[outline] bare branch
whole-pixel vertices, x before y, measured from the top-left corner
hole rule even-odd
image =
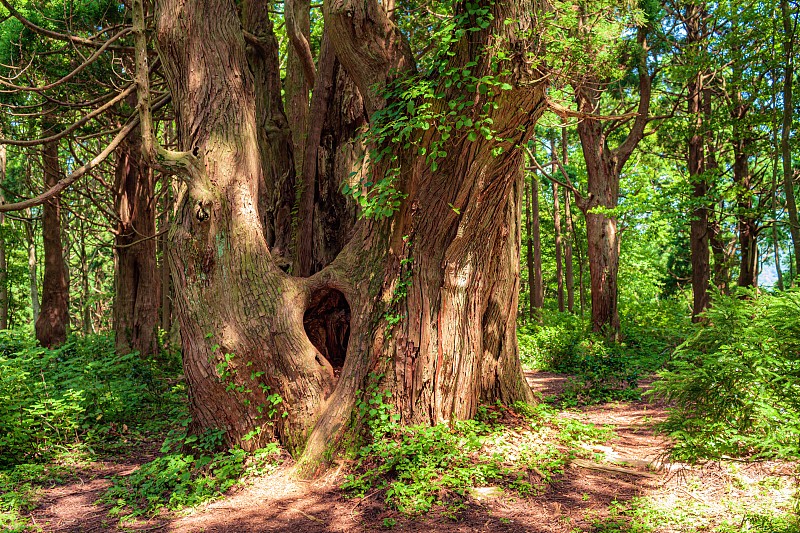
[[[71,72],[58,80],[54,82],[41,87],[19,86],[6,81],[0,78],[0,85],[16,90],[22,91],[41,92],[55,88],[65,83],[74,77],[99,58],[111,45],[115,41],[129,33],[131,29],[127,28],[114,35],[110,38],[88,58],[80,65]]]
[[[126,89],[102,106],[94,110],[77,121],[60,133],[44,138],[28,140],[17,140],[0,138],[0,144],[26,147],[40,145],[45,143],[59,140],[65,137],[90,120],[106,111],[128,96],[133,93],[136,88],[136,84],[131,84]]]
[[[127,136],[139,123],[139,119],[135,118],[128,123],[106,147],[103,151],[90,161],[84,165],[76,169],[71,173],[57,182],[53,187],[33,198],[14,203],[0,205],[0,212],[19,211],[40,205],[60,193],[81,177],[102,163],[122,142]]]

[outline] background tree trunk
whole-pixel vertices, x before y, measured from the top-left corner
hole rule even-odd
[[[695,322],[699,320],[699,316],[710,304],[709,288],[710,270],[709,240],[710,236],[709,202],[708,198],[709,188],[705,164],[705,152],[706,136],[704,132],[704,114],[709,115],[703,105],[704,84],[704,73],[699,71],[691,79],[688,86],[688,115],[691,122],[691,131],[687,146],[687,162],[690,181],[693,187],[692,195],[694,204],[690,226],[690,250],[693,297],[692,318]],[[684,14],[683,21],[687,36],[687,47],[695,46],[704,39],[704,6],[688,5]]]
[[[574,92],[579,110],[586,115],[577,125],[586,167],[588,182],[587,189],[588,195],[578,204],[586,216],[587,237],[588,241],[587,254],[590,270],[593,332],[602,332],[609,338],[618,339],[620,330],[617,280],[619,265],[620,241],[616,217],[606,212],[617,208],[619,197],[620,175],[627,161],[644,136],[645,128],[650,120],[649,114],[652,85],[652,77],[648,69],[647,60],[649,49],[647,42],[648,27],[640,27],[637,31],[637,43],[641,48],[637,69],[639,80],[637,114],[626,137],[615,149],[608,146],[607,131],[613,131],[620,123],[613,123],[605,132],[603,121],[588,117],[597,111],[604,87],[600,80],[588,80]]]
[[[758,273],[758,238],[759,228],[756,214],[754,213],[753,198],[754,177],[751,172],[748,160],[750,156],[749,149],[751,142],[744,130],[747,126],[743,125],[747,112],[747,105],[741,101],[741,97],[737,96],[738,103],[734,109],[733,146],[734,157],[733,168],[733,180],[736,192],[737,216],[737,226],[739,241],[740,263],[738,282],[738,286],[753,288],[757,287]]]
[[[45,267],[42,287],[43,293],[40,313],[35,325],[36,337],[41,345],[50,348],[65,343],[69,318],[68,313],[69,288],[61,236],[60,196],[56,195],[44,203],[42,220],[43,236],[44,262]],[[45,185],[49,188],[55,185],[62,177],[60,168],[58,142],[44,143],[42,160],[43,164]]]
[[[259,209],[267,243],[277,264],[286,269],[291,263],[292,252],[293,212],[296,202],[296,176],[293,147],[293,130],[289,126],[282,101],[278,44],[269,15],[272,3],[267,0],[246,0],[242,7],[243,28],[258,39],[257,43],[247,42],[247,59],[254,78],[258,143],[262,168],[262,180],[259,186]],[[308,88],[301,71],[291,70],[298,68],[296,53],[289,47],[289,69],[287,73],[287,102],[296,128],[305,127],[307,110],[303,111],[308,104]],[[302,138],[301,132],[297,132],[298,139]]]
[[[569,188],[563,187],[564,199],[565,228],[564,251],[565,280],[567,296],[567,309],[570,313],[574,312],[574,279],[572,242],[574,241],[574,234],[571,205],[571,194]],[[564,168],[566,169],[568,165],[568,129],[562,127],[561,152],[561,161]]]
[[[544,303],[544,292],[542,266],[541,241],[540,220],[539,185],[538,176],[534,173],[531,177],[532,205],[532,216],[533,220],[532,224],[533,236],[533,286],[531,298],[531,304],[533,308],[538,310],[537,318],[541,321],[541,313]]]
[[[8,275],[6,254],[5,217],[4,213],[0,213],[0,330],[7,329],[9,324],[8,320],[9,316],[9,302]],[[5,203],[5,200],[2,188],[5,184],[6,174],[7,154],[5,145],[0,145],[0,204]]]
[[[619,262],[619,238],[616,218],[594,208],[613,209],[617,206],[619,191],[619,176],[616,171],[617,161],[607,151],[600,121],[591,119],[578,122],[578,130],[585,159],[588,178],[588,196],[592,201],[580,203],[586,219],[592,310],[592,330],[597,333],[602,332],[610,337],[617,337],[621,325],[617,305],[617,278]],[[582,95],[580,108],[586,112],[593,112],[595,104],[590,96]]]
[[[143,161],[141,150],[141,135],[138,128],[131,133],[118,151],[115,175],[115,210],[118,218],[115,237],[115,298],[113,316],[116,348],[119,353],[138,351],[144,358],[158,353],[158,339],[157,335],[160,287],[156,257],[156,215],[155,178],[152,168]]]
[[[532,215],[531,208],[531,185],[528,180],[525,180],[525,213],[526,235],[526,254],[528,281],[528,320],[532,322],[535,318],[535,308],[534,293],[535,289],[534,272],[535,272],[533,254],[533,248],[532,225],[531,219]]]
[[[790,141],[793,117],[793,94],[795,53],[794,52],[794,37],[796,30],[796,25],[791,16],[788,0],[781,0],[780,4],[784,33],[782,46],[784,55],[783,106],[781,134],[781,150],[783,177],[783,188],[786,201],[786,209],[789,220],[789,227],[794,253],[795,273],[800,272],[800,221],[795,196]]]
[[[29,208],[26,212],[25,232],[27,244],[28,259],[29,291],[31,300],[32,318],[33,323],[36,324],[40,314],[40,302],[38,288],[37,255],[34,226],[35,222]]]

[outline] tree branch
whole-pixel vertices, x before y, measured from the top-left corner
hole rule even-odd
[[[69,175],[57,182],[53,187],[33,198],[14,203],[0,205],[0,212],[17,211],[23,210],[40,205],[60,193],[81,177],[102,163],[122,142],[133,129],[139,125],[139,119],[136,117],[128,123],[106,147],[103,151],[90,161],[84,165],[76,169]]]
[[[61,33],[43,28],[35,24],[23,16],[11,6],[8,0],[0,0],[0,3],[8,10],[11,15],[22,23],[26,27],[38,34],[43,35],[58,40],[71,42],[85,46],[98,47],[103,46],[103,43],[94,41],[93,38],[84,38]],[[132,47],[120,46],[109,47],[115,50],[133,51]],[[109,30],[105,29],[97,33],[94,38]]]
[[[297,24],[295,11],[297,8],[296,0],[285,0],[284,5],[284,15],[287,33],[293,48],[299,58],[302,65],[305,77],[309,87],[313,87],[315,83],[316,69],[309,42],[306,37],[300,30]]]

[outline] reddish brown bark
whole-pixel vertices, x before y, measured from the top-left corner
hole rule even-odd
[[[616,148],[609,148],[607,134],[618,126],[614,123],[606,130],[603,121],[591,117],[597,111],[605,85],[598,80],[588,80],[576,90],[576,99],[579,109],[584,115],[577,125],[588,176],[587,197],[578,199],[578,205],[585,214],[588,244],[587,252],[590,272],[592,307],[592,328],[595,333],[603,332],[608,338],[618,338],[620,326],[617,278],[619,266],[620,240],[616,217],[606,212],[617,207],[619,196],[619,181],[621,172],[632,153],[644,136],[644,131],[649,119],[652,79],[647,67],[647,28],[639,28],[636,41],[643,48],[637,71],[639,78],[639,97],[636,116],[627,136]]]
[[[50,348],[65,343],[69,319],[68,310],[69,288],[61,238],[60,196],[57,195],[43,203],[42,230],[44,257],[44,273],[42,285],[42,298],[39,316],[35,324],[36,337],[42,346]],[[60,168],[57,142],[49,142],[44,144],[42,158],[45,184],[48,188],[54,186],[62,177]]]
[[[293,210],[296,202],[296,176],[292,143],[292,132],[284,110],[281,87],[278,44],[269,15],[272,3],[267,0],[247,0],[242,7],[242,28],[255,37],[257,42],[247,41],[247,58],[254,80],[258,144],[262,169],[262,178],[259,184],[258,204],[267,243],[277,263],[284,268],[288,268],[292,255]],[[305,115],[302,110],[308,99],[306,86],[301,73],[290,72],[288,76],[287,99],[294,120],[299,122],[298,127],[305,123]],[[290,49],[290,66],[295,66],[296,57]]]
[[[261,228],[257,205],[258,187],[263,173],[257,137],[254,83],[246,64],[243,38],[233,5],[223,0],[162,0],[156,9],[159,50],[180,125],[179,138],[191,182],[172,234],[171,263],[194,429],[224,428],[229,441],[255,447],[276,435],[293,453],[304,452],[303,466],[312,467],[349,432],[358,390],[364,390],[372,376],[383,375],[379,388],[392,392],[392,402],[404,423],[436,423],[475,415],[479,401],[533,401],[533,396],[523,377],[516,346],[516,318],[519,272],[522,145],[544,108],[544,86],[530,83],[542,74],[528,71],[524,51],[513,57],[512,89],[496,96],[499,106],[489,115],[503,142],[504,153],[495,158],[496,141],[450,138],[437,172],[432,172],[414,148],[400,149],[402,205],[390,220],[362,220],[349,242],[332,263],[310,278],[290,277],[276,266]],[[377,1],[325,3],[325,15],[337,56],[364,98],[367,111],[381,108],[383,101],[372,85],[388,78],[392,68],[410,69],[411,57],[401,35]],[[531,30],[532,3],[488,3],[496,23],[456,44],[455,66],[476,59],[473,46],[501,33],[514,51],[526,49],[519,36]],[[346,357],[339,370],[323,355],[338,351],[338,345],[313,346],[302,324],[313,324],[316,313],[339,314],[341,303],[324,304],[339,291],[351,310]],[[491,58],[481,54],[472,70],[479,76],[492,72]],[[419,141],[427,146],[439,132],[431,127]],[[477,96],[474,109],[481,110],[487,96]],[[432,103],[445,109],[447,98]]]
[[[158,340],[157,333],[160,298],[160,282],[156,260],[156,217],[155,180],[153,170],[142,160],[140,132],[136,128],[117,152],[115,179],[115,210],[118,218],[115,239],[115,296],[113,316],[116,349],[120,353],[139,352],[144,358],[158,353]]]

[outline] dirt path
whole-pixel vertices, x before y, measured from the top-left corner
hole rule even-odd
[[[561,415],[614,428],[616,437],[603,445],[586,449],[600,461],[576,460],[540,495],[528,498],[514,497],[511,493],[471,500],[455,520],[439,512],[412,519],[405,518],[381,504],[375,497],[348,500],[338,488],[342,474],[333,470],[325,478],[311,482],[292,480],[287,475],[288,466],[235,490],[224,499],[201,506],[186,514],[118,526],[94,501],[109,484],[108,476],[132,471],[136,464],[98,463],[80,482],[45,490],[44,504],[32,514],[36,523],[48,532],[128,531],[201,532],[288,532],[292,533],[376,531],[387,530],[410,532],[493,532],[569,533],[618,530],[602,526],[619,519],[619,509],[643,495],[657,504],[689,500],[698,513],[725,515],[725,497],[744,497],[746,490],[731,494],[731,477],[726,469],[692,469],[684,465],[662,463],[666,442],[654,433],[653,425],[667,416],[663,406],[642,401],[624,403],[614,403],[568,411]],[[544,396],[561,394],[566,379],[563,375],[540,372],[527,374],[530,384]],[[761,473],[752,471],[736,473],[751,479],[760,479],[781,467],[766,465]],[[655,528],[655,532],[690,531],[683,526]]]

